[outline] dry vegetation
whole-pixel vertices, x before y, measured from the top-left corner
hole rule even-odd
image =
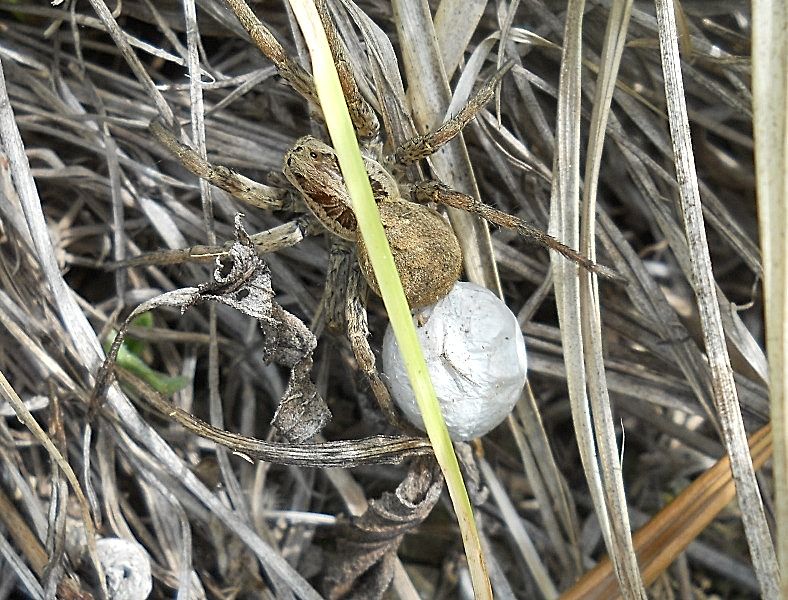
[[[91,405],[101,343],[136,305],[166,291],[209,281],[211,266],[193,263],[110,271],[107,264],[145,252],[232,240],[234,215],[243,211],[249,233],[281,225],[294,215],[246,207],[215,187],[208,211],[197,179],[155,140],[147,125],[170,110],[191,136],[192,94],[201,86],[208,158],[260,181],[283,187],[282,157],[294,140],[307,133],[325,138],[317,113],[279,79],[222,1],[198,2],[200,86],[190,84],[184,7],[177,1],[125,0],[99,19],[93,1],[59,5],[0,2],[0,62],[13,119],[0,98],[0,370],[44,431],[22,424],[9,404],[0,403],[0,521],[6,540],[0,549],[0,599],[58,589],[59,598],[94,593],[89,559],[65,567],[63,533],[76,528],[88,505],[101,536],[134,537],[153,558],[154,599],[188,589],[197,598],[338,597],[345,588],[369,598],[395,574],[390,597],[459,598],[470,592],[451,504],[436,494],[440,481],[423,458],[341,471],[254,462],[221,450],[143,402],[144,386],[130,377]],[[639,582],[626,566],[632,551],[622,533],[625,500],[633,531],[647,522],[730,449],[741,480],[747,536],[726,468],[713,471],[703,488],[683,493],[684,508],[665,517],[670,528],[642,536],[641,566],[659,554],[664,562],[643,577],[651,598],[754,598],[775,572],[762,509],[748,489],[747,450],[742,441],[769,421],[753,158],[748,2],[677,2],[683,83],[707,241],[683,219],[693,211],[676,178],[656,20],[650,2],[633,7],[598,174],[597,260],[622,272],[629,285],[600,282],[601,332],[606,380],[589,379],[591,409],[577,396],[580,347],[590,373],[602,350],[576,337],[566,312],[574,292],[586,302],[589,291],[562,284],[566,302],[556,304],[554,278],[567,277],[561,258],[554,259],[509,231],[491,231],[491,245],[476,223],[456,220],[466,255],[477,263],[466,276],[500,289],[527,335],[530,387],[510,420],[472,448],[484,489],[474,497],[496,598],[559,597],[608,552],[614,553],[628,597],[639,597]],[[551,205],[572,190],[571,177],[554,186],[554,153],[586,160],[600,64],[609,10],[589,1],[582,21],[582,69],[572,70],[571,43],[562,55],[567,16],[565,2],[443,2],[435,18],[449,88],[435,69],[436,48],[414,3],[345,0],[330,3],[364,93],[384,116],[389,146],[408,136],[407,106],[419,131],[442,121],[453,89],[460,103],[506,59],[516,59],[494,103],[467,129],[464,142],[433,162],[433,174],[495,206],[547,229]],[[289,379],[287,369],[263,362],[264,335],[254,319],[231,308],[198,305],[184,314],[164,308],[130,329],[132,354],[163,375],[147,376],[178,388],[171,402],[218,428],[263,440],[281,441],[269,424]],[[316,228],[297,245],[265,256],[278,304],[320,333],[311,374],[334,416],[322,435],[330,441],[398,434],[381,415],[344,336],[325,332],[321,308],[330,244]],[[306,55],[283,1],[267,0],[251,4],[294,58]],[[407,511],[389,495],[376,509],[393,515],[349,526],[342,515],[363,513],[366,503],[397,487],[410,472],[402,491],[416,506]],[[372,348],[379,349],[387,320],[379,298],[368,296]],[[715,288],[722,314],[723,342],[703,313]],[[612,597],[603,572],[574,597]],[[601,475],[580,462],[595,436]],[[580,75],[579,106],[558,92]],[[697,271],[707,250],[713,264],[713,286]],[[735,375],[736,390],[725,388],[725,343]],[[759,477],[769,516],[770,471]],[[12,142],[17,127],[30,168]],[[579,109],[580,138],[571,136]],[[400,75],[408,95],[396,95]],[[26,573],[41,586],[20,583]],[[676,539],[681,547],[658,554]],[[110,37],[107,18],[120,28]],[[602,529],[612,528],[607,548]]]

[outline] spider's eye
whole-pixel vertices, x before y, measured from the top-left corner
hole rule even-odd
[[[318,154],[316,152],[312,151],[310,151],[310,156],[312,159],[316,159],[318,158]]]

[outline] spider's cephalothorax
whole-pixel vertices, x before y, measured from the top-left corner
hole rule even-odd
[[[381,220],[400,276],[407,300],[412,308],[429,305],[446,295],[459,277],[462,266],[462,255],[459,243],[451,227],[439,213],[425,206],[401,199],[396,180],[379,162],[365,157],[365,164],[375,200],[378,204]],[[329,231],[345,239],[356,241],[359,263],[370,287],[379,295],[379,289],[363,242],[358,235],[356,220],[335,152],[330,146],[310,136],[299,139],[285,156],[283,170],[286,177],[298,190],[311,211]]]

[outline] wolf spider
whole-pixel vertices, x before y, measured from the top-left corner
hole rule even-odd
[[[490,99],[508,67],[499,70],[455,116],[433,131],[413,138],[398,146],[391,155],[382,157],[378,118],[359,90],[343,45],[323,1],[318,4],[355,129],[364,149],[364,161],[406,295],[412,308],[432,304],[448,293],[460,275],[463,260],[459,244],[450,224],[435,210],[425,205],[430,203],[463,209],[502,227],[513,229],[531,241],[558,252],[587,270],[615,280],[616,272],[593,262],[530,224],[435,181],[423,181],[410,185],[399,185],[392,173],[429,156],[462,131]],[[378,288],[362,240],[357,236],[356,221],[333,148],[311,136],[301,137],[285,155],[282,171],[308,209],[303,217],[251,237],[261,252],[273,252],[298,242],[305,234],[328,230],[334,236],[326,286],[322,304],[326,326],[336,331],[344,327],[359,366],[365,375],[382,410],[393,424],[401,427],[388,390],[376,368],[374,356],[367,339],[369,334],[366,309],[362,300],[366,283],[378,294]],[[292,209],[283,190],[254,182],[225,167],[210,164],[181,142],[168,126],[156,120],[149,127],[157,139],[192,172],[248,204],[268,209]],[[275,64],[281,77],[313,106],[319,106],[311,76],[288,56],[243,0],[225,0],[260,50]],[[213,256],[223,248],[201,246],[179,251],[156,253],[125,261],[125,265],[175,262]]]

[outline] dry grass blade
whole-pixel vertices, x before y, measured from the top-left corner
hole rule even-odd
[[[23,515],[17,510],[15,504],[0,490],[0,518],[10,537],[21,550],[36,576],[43,579],[46,573],[49,557],[45,548],[36,535],[29,527]],[[80,588],[78,583],[70,578],[63,578],[57,586],[57,597],[63,600],[92,600],[93,596],[86,591]],[[22,572],[27,569],[25,564],[20,563],[16,574],[27,588],[27,592],[36,598],[45,598],[43,590],[38,582],[29,570],[29,578]],[[9,563],[14,564],[10,558],[10,554],[0,550],[4,557]],[[8,545],[8,540],[4,537],[0,542],[4,546]]]
[[[601,464],[608,513],[611,517],[612,540],[615,548],[612,552],[619,581],[624,597],[635,598],[644,595],[639,568],[632,543],[626,495],[620,469],[620,458],[613,419],[603,357],[599,289],[597,279],[589,273],[580,273],[580,315],[588,388]],[[584,181],[580,243],[580,249],[593,260],[596,255],[595,243],[597,194],[599,171],[611,103],[629,23],[631,1],[624,0],[612,3],[606,30],[590,125],[591,131],[588,147]]]
[[[16,125],[7,92],[2,63],[0,63],[0,140],[9,162],[12,176],[23,203],[30,233],[42,259],[42,254],[51,248],[47,230],[40,212],[36,211],[37,194],[29,172],[29,166],[20,135]],[[96,549],[96,532],[89,506],[75,473],[69,464],[26,407],[2,372],[0,372],[0,386],[7,401],[11,403],[18,417],[45,447],[52,458],[66,476],[78,500],[82,518],[88,533],[87,543],[91,560],[99,578],[101,591],[106,595],[107,591],[102,568]],[[49,283],[65,294],[69,293],[51,257],[48,266],[53,277]]]
[[[763,596],[769,598],[779,598],[779,575],[776,557],[748,447],[732,370],[725,340],[701,208],[700,197],[694,161],[681,71],[674,6],[670,0],[658,0],[657,9],[668,112],[685,229],[691,252],[693,275],[692,285],[697,299],[706,350],[712,373],[712,385],[724,441],[730,460],[746,535]]]
[[[595,507],[623,594],[625,598],[644,598],[645,594],[632,547],[625,496],[602,356],[598,288],[590,273],[580,274],[557,256],[553,256],[554,282],[559,311],[573,417],[585,473],[591,489]],[[554,181],[551,202],[551,234],[571,247],[578,246],[580,129],[580,81],[583,2],[573,2],[568,5],[562,62],[554,169]],[[593,209],[585,214],[584,248],[593,259],[593,225],[587,222],[595,216]],[[607,113],[605,95],[599,93],[595,108],[601,116]],[[617,71],[616,49],[614,44],[609,52],[610,60],[609,71]],[[626,19],[611,25],[609,31],[616,31],[616,26],[626,28]],[[591,157],[600,150],[593,147],[590,152]],[[604,86],[600,81],[599,90],[605,90]],[[597,448],[599,452],[599,465],[596,458]]]
[[[774,468],[777,530],[777,545],[782,597],[788,596],[788,502],[788,374],[788,356],[786,350],[788,339],[788,240],[788,141],[788,33],[785,26],[788,15],[785,2],[753,2],[753,90],[755,153],[758,205],[763,265],[766,341],[770,366],[770,399],[775,452]]]
[[[91,558],[100,581],[104,581],[104,571],[96,553],[96,529],[87,500],[77,477],[69,464],[46,433],[27,409],[15,391],[10,385],[4,374],[0,372],[0,388],[4,396],[14,409],[17,417],[34,435],[37,440],[46,448],[52,459],[64,473],[78,500],[84,525],[88,536],[87,541]],[[21,538],[29,543],[22,546],[29,553],[27,557],[40,577],[45,573],[46,561],[46,554],[42,558],[43,549],[35,547],[35,539],[31,542],[25,537]],[[20,522],[14,530],[18,536],[25,536],[26,531]],[[10,514],[5,510],[3,519],[6,526],[12,525],[8,519],[12,518],[13,509]],[[5,502],[9,502],[3,493],[0,498]],[[102,590],[106,596],[107,592],[104,584]]]
[[[581,559],[578,549],[578,541],[580,537],[578,518],[574,505],[569,498],[566,481],[560,471],[537,407],[530,384],[526,384],[525,394],[516,407],[519,422],[509,423],[520,453],[525,473],[534,490],[534,495],[538,503],[544,525],[568,579],[576,580],[582,572]]]
[[[157,88],[148,73],[123,34],[115,18],[102,0],[89,0],[92,6],[116,44],[127,63],[133,71],[137,79],[144,87],[149,97],[153,100],[160,115],[168,122],[173,122],[173,114],[168,104],[161,93]]]
[[[450,79],[453,75],[468,48],[472,37],[478,26],[487,4],[486,0],[445,0],[440,3],[434,17],[434,22],[436,37],[439,42],[446,77]]]
[[[511,503],[503,486],[488,463],[482,459],[480,465],[481,471],[494,499],[502,513],[502,519],[511,526],[510,533],[514,539],[522,559],[526,564],[533,575],[542,597],[552,600],[558,597],[558,591],[526,530],[518,519],[515,508]]]
[[[36,600],[43,600],[45,597],[44,591],[42,587],[31,570],[15,552],[11,545],[5,537],[0,538],[0,555],[9,565],[10,569],[18,580],[20,585],[26,593]]]

